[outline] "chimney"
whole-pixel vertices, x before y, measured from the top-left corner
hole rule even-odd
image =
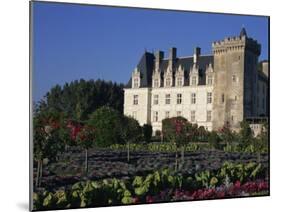
[[[177,55],[176,57],[176,53],[177,49],[174,47],[173,47],[169,49],[169,67],[172,68],[173,68],[174,64],[174,60],[175,62]]]
[[[194,49],[193,60],[194,64],[198,64],[197,63],[199,59],[199,57],[201,53],[201,48],[197,47],[195,48]]]
[[[154,56],[155,56],[155,69],[156,71],[160,69],[160,64],[162,60],[164,57],[164,52],[162,51],[157,51]]]

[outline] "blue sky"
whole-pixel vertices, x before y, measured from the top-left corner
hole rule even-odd
[[[225,38],[223,37],[238,35],[242,27],[245,26],[248,36],[257,40],[262,46],[262,52],[259,60],[268,59],[268,19],[264,17],[185,12],[109,7],[54,3],[33,2],[33,93],[33,99],[38,102],[52,86],[79,79],[102,79],[125,83],[129,80],[131,73],[145,50],[149,51],[164,50],[166,58],[168,49],[173,46],[177,48],[178,57],[191,55],[195,46],[201,47],[201,54],[211,54],[211,42]]]

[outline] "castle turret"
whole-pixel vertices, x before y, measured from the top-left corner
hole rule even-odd
[[[233,128],[239,128],[239,123],[246,117],[256,116],[256,108],[255,106],[256,102],[257,78],[258,74],[257,69],[258,56],[260,55],[260,45],[254,40],[248,37],[245,28],[240,31],[240,36],[228,37],[221,41],[214,42],[212,45],[213,49],[214,59],[215,81],[214,85],[214,129],[218,128],[224,125],[227,125]]]

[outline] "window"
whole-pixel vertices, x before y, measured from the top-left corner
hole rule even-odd
[[[234,84],[237,80],[237,79],[236,75],[232,75],[232,81]]]
[[[177,80],[177,86],[182,86],[183,84],[183,82],[182,77],[178,77]]]
[[[171,86],[171,78],[167,78],[166,81],[166,86]]]
[[[177,111],[177,117],[181,116],[181,111]]]
[[[191,111],[191,122],[195,122],[195,111]]]
[[[238,98],[237,97],[236,95],[234,99],[236,102]]]
[[[132,117],[135,119],[137,119],[137,112],[135,110],[132,114]]]
[[[138,95],[134,95],[133,98],[133,103],[134,105],[138,105]]]
[[[153,120],[154,122],[158,122],[158,112],[156,111],[154,111],[153,116]]]
[[[159,95],[154,95],[154,105],[158,105],[159,101],[158,102],[159,98]]]
[[[159,80],[158,79],[154,79],[154,87],[159,87]]]
[[[169,118],[170,117],[170,113],[171,112],[167,111],[165,113],[165,118]]]
[[[192,85],[196,85],[196,80],[197,82],[196,78],[198,78],[196,76],[192,76],[192,82],[191,83]]]
[[[224,103],[224,94],[222,94],[221,98],[221,102]]]
[[[212,111],[207,111],[207,122],[210,122],[212,119]]]
[[[232,114],[231,119],[232,124],[234,121],[234,116]]]
[[[182,102],[182,94],[177,94],[177,104],[181,104]]]
[[[207,104],[211,104],[212,102],[212,93],[211,92],[207,92]]]
[[[139,86],[139,78],[135,77],[137,78],[134,78],[133,86],[134,88],[138,88]]]
[[[196,104],[196,93],[192,93],[191,96],[191,104]]]
[[[212,85],[213,83],[213,77],[212,76],[208,76],[207,79],[207,83],[208,85]]]
[[[170,104],[171,98],[170,99],[170,94],[166,94],[166,98],[165,102],[166,104]]]

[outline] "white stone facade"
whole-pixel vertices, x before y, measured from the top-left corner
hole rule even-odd
[[[258,57],[260,53],[260,45],[254,40],[248,37],[243,29],[240,35],[233,38],[227,38],[222,41],[213,43],[213,55],[200,55],[200,48],[195,48],[194,55],[190,57],[183,57],[177,58],[176,53],[176,48],[171,48],[169,54],[169,58],[164,58],[164,53],[159,51],[154,54],[145,52],[137,67],[132,73],[131,79],[128,85],[124,90],[124,114],[132,117],[139,121],[140,125],[147,124],[151,124],[154,132],[158,130],[162,131],[162,119],[180,116],[186,118],[190,123],[195,123],[210,131],[219,129],[225,125],[228,125],[235,130],[239,127],[241,121],[249,117],[268,116],[268,62],[262,64],[262,69],[258,71]]]

